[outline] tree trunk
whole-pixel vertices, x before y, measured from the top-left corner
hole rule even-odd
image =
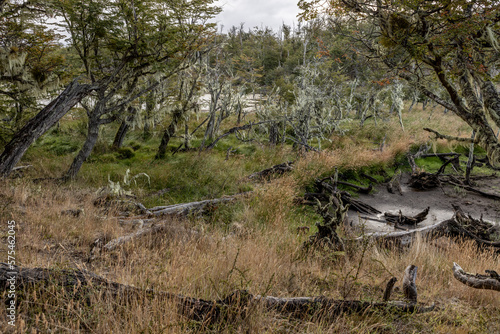
[[[124,120],[122,122],[115,136],[115,138],[112,146],[114,150],[115,149],[119,149],[122,145],[126,134],[130,128],[130,125],[133,121],[136,113],[136,109],[132,107],[129,107],[129,116]]]
[[[32,143],[42,135],[56,123],[76,104],[83,98],[91,93],[97,87],[90,85],[81,85],[74,79],[59,96],[44,108],[34,117],[28,121],[24,127],[17,131],[13,138],[6,146],[3,152],[0,156],[0,176],[7,177]]]
[[[99,128],[101,124],[100,118],[91,115],[88,122],[88,127],[87,136],[83,146],[77,155],[74,159],[71,165],[63,178],[66,180],[75,178],[82,166],[84,162],[90,155],[97,141],[99,133]]]

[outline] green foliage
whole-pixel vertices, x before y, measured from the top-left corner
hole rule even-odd
[[[119,148],[116,152],[116,157],[119,159],[129,159],[135,156],[135,154],[134,150],[130,147],[121,147],[123,148]]]

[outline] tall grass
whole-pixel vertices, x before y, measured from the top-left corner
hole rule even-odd
[[[179,315],[171,301],[141,295],[131,300],[122,301],[97,291],[80,300],[56,285],[31,292],[22,299],[16,329],[6,326],[5,307],[0,307],[0,327],[11,332],[153,333],[220,332],[279,333],[405,333],[416,332],[433,333],[500,332],[500,298],[494,293],[469,288],[452,278],[451,263],[456,262],[469,272],[483,272],[485,268],[500,271],[499,258],[489,251],[480,251],[471,243],[452,242],[444,238],[431,242],[419,240],[409,248],[401,250],[368,244],[349,249],[347,255],[319,252],[303,253],[302,244],[309,236],[298,232],[296,226],[312,226],[319,218],[311,209],[300,206],[296,200],[316,178],[332,174],[334,170],[395,169],[394,162],[411,148],[429,140],[429,135],[418,130],[428,125],[429,114],[418,110],[406,115],[405,133],[395,119],[381,124],[367,123],[362,129],[354,123],[345,128],[345,135],[332,135],[330,148],[320,153],[299,154],[288,147],[274,148],[256,144],[252,150],[241,150],[226,158],[226,149],[217,149],[210,153],[186,152],[157,161],[153,160],[156,139],[141,144],[133,158],[106,162],[101,155],[112,154],[104,150],[86,164],[77,180],[62,185],[49,181],[34,184],[28,177],[55,177],[61,175],[71,160],[71,154],[57,156],[43,145],[32,148],[25,161],[34,165],[27,178],[0,181],[0,215],[2,220],[15,219],[18,223],[17,262],[25,267],[76,268],[89,270],[110,280],[145,289],[150,288],[211,300],[222,298],[236,289],[246,289],[255,294],[279,296],[320,296],[379,301],[386,283],[394,275],[401,281],[404,269],[410,264],[419,266],[417,283],[420,303],[438,303],[440,310],[428,314],[404,315],[373,311],[362,315],[341,315],[333,321],[309,318],[297,319],[266,312],[257,307],[244,317],[240,314],[214,325],[201,324]],[[146,206],[163,205],[217,197],[253,190],[233,204],[217,206],[209,216],[165,219],[164,223],[199,232],[187,235],[182,233],[160,234],[139,239],[115,251],[101,254],[90,262],[89,257],[93,241],[100,236],[109,239],[132,232],[134,228],[118,223],[118,209],[96,206],[97,190],[111,180],[120,181],[128,168],[132,174],[144,172],[150,176],[151,184],[141,180],[129,188]],[[251,181],[246,177],[253,172],[289,160],[296,160],[294,172],[266,181]],[[431,116],[432,127],[442,132],[467,134],[461,123],[436,110]],[[69,209],[84,209],[77,218],[62,212]],[[0,231],[2,246],[0,254],[6,254],[5,231]],[[392,299],[402,299],[400,282]]]

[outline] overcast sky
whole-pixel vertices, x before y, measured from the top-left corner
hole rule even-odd
[[[256,26],[260,27],[262,25],[271,27],[276,31],[283,21],[287,26],[297,21],[296,15],[300,12],[297,6],[298,0],[218,0],[218,5],[222,6],[222,13],[217,16],[216,20],[219,25],[223,24],[226,32],[234,25],[239,27],[240,23],[245,22],[244,28],[247,30]]]

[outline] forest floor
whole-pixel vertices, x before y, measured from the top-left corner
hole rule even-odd
[[[316,181],[339,172],[348,182],[366,186],[366,180],[360,177],[362,172],[375,179],[373,192],[368,195],[352,195],[380,210],[412,215],[430,206],[429,219],[422,224],[432,224],[452,217],[454,203],[474,217],[498,222],[500,203],[448,184],[428,191],[413,191],[406,186],[407,173],[411,170],[406,155],[433,141],[435,152],[460,152],[462,168],[467,160],[467,147],[432,139],[420,129],[427,125],[446,133],[470,137],[469,127],[440,110],[414,110],[404,115],[405,131],[401,129],[398,118],[370,120],[360,127],[359,120],[347,122],[323,144],[321,153],[295,151],[290,143],[273,147],[268,145],[265,133],[253,133],[255,141],[243,143],[228,135],[210,152],[189,151],[172,154],[182,140],[175,137],[165,160],[154,160],[160,134],[146,140],[138,130],[131,133],[124,145],[130,155],[126,157],[110,148],[116,128],[104,128],[99,143],[75,180],[63,184],[55,181],[69,166],[86,133],[84,112],[68,117],[31,147],[20,164],[33,165],[17,177],[0,181],[0,262],[5,262],[9,251],[7,221],[16,221],[15,261],[23,268],[46,268],[58,273],[86,270],[108,280],[136,288],[144,293],[123,301],[96,288],[81,295],[52,282],[43,287],[18,291],[16,327],[7,324],[7,307],[0,307],[0,332],[11,333],[366,333],[500,333],[500,297],[498,292],[470,288],[453,278],[452,267],[454,261],[470,273],[483,273],[488,269],[500,272],[500,259],[492,249],[480,249],[471,241],[440,237],[446,246],[418,238],[405,249],[363,242],[347,247],[345,252],[318,249],[306,252],[303,245],[317,232],[316,224],[322,219],[313,206],[300,205],[306,193],[315,192]],[[433,312],[418,314],[376,310],[353,314],[343,313],[332,318],[287,315],[257,307],[249,313],[234,310],[237,314],[214,323],[203,322],[181,314],[174,302],[152,297],[149,289],[213,301],[222,299],[236,290],[246,290],[255,295],[280,297],[318,297],[350,301],[380,302],[387,282],[393,277],[398,278],[391,300],[403,300],[402,281],[404,270],[411,264],[418,267],[417,285],[419,305],[438,305]],[[110,251],[100,251],[108,241],[140,231],[152,219],[129,203],[140,202],[147,208],[228,197],[244,192],[233,201],[210,206],[208,210],[177,216],[154,217],[152,223],[165,229],[134,240]],[[500,178],[491,176],[493,170],[484,167],[472,169],[474,188],[499,194]],[[264,179],[250,179],[248,175],[287,161],[295,161],[292,171]],[[399,170],[403,172],[401,183],[403,195],[387,193],[384,183]],[[416,159],[418,167],[430,173],[436,172],[443,163],[437,158]],[[369,220],[367,228],[392,232],[394,227]],[[236,125],[235,120],[230,120],[223,131]],[[193,138],[192,147],[197,147],[202,139]],[[0,296],[2,306],[7,299],[5,290]],[[463,177],[447,167],[445,173]],[[479,148],[475,154],[485,155]]]

